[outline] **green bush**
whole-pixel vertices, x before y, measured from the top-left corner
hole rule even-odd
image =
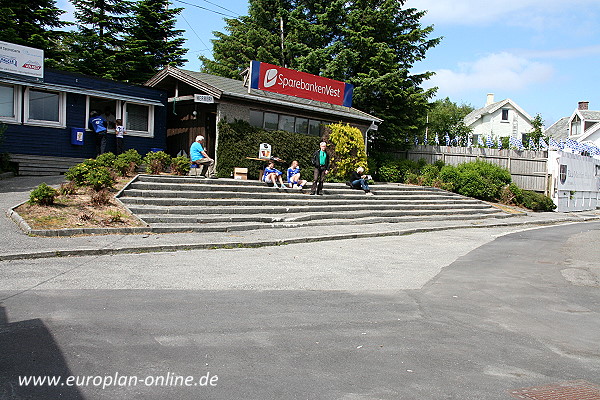
[[[65,177],[79,186],[84,186],[85,184],[86,175],[91,171],[101,166],[93,159],[88,159],[83,162],[72,167],[65,173]]]
[[[57,190],[49,186],[45,183],[42,183],[30,192],[30,197],[28,203],[34,205],[32,204],[45,205],[52,205],[55,199],[58,194]]]
[[[377,180],[384,182],[404,182],[407,173],[417,173],[419,169],[419,163],[406,159],[386,159],[381,162],[376,175]]]
[[[526,190],[522,190],[521,200],[520,203],[525,207],[530,209],[534,211],[553,211],[556,207],[556,206],[550,197],[544,195],[533,191]]]
[[[60,186],[58,191],[60,195],[67,196],[76,194],[77,190],[77,186],[76,185],[73,181],[68,181],[70,182],[62,183]]]
[[[269,143],[272,147],[273,155],[285,160],[284,164],[276,162],[276,168],[285,171],[293,159],[298,161],[302,170],[302,175],[310,180],[313,170],[311,161],[313,153],[319,148],[320,137],[282,131],[268,131],[254,127],[244,121],[237,121],[230,123],[223,120],[219,122],[219,144],[217,152],[217,173],[219,177],[230,177],[235,167],[243,167],[248,168],[248,179],[259,179],[259,169],[264,168],[266,162],[246,159],[246,157],[257,157],[260,143]]]
[[[129,149],[123,153],[118,156],[117,155],[117,159],[122,159],[130,163],[134,163],[137,167],[138,166],[142,163],[142,158],[140,154],[134,149]]]
[[[114,177],[112,172],[106,167],[100,166],[88,172],[85,177],[84,185],[90,187],[96,191],[113,188],[116,181]]]
[[[424,166],[421,170],[421,175],[422,179],[421,181],[421,185],[430,186],[436,186],[433,184],[439,180],[440,173],[440,169],[437,164],[429,164]]]
[[[190,168],[190,160],[188,157],[184,156],[179,156],[172,159],[170,167],[172,173],[176,175],[185,175],[189,172]]]
[[[146,165],[146,171],[152,174],[158,174],[166,169],[165,168],[171,164],[171,156],[163,151],[156,152],[148,152],[144,158],[144,162]]]
[[[332,160],[331,172],[328,177],[328,180],[347,181],[352,171],[353,172],[360,166],[367,170],[368,166],[364,140],[362,132],[358,129],[347,124],[345,125],[339,123],[326,126],[324,136],[326,141],[332,144],[331,152]]]
[[[136,165],[136,164],[125,159],[119,157],[114,161],[113,165],[113,169],[121,176],[128,176],[126,175],[131,174],[135,171]]]
[[[107,152],[109,153],[104,153],[96,157],[96,161],[98,165],[109,168],[113,168],[113,165],[117,157],[111,152]]]

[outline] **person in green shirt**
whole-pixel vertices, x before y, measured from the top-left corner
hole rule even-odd
[[[312,159],[312,163],[314,167],[314,176],[313,183],[311,189],[310,195],[323,195],[323,183],[326,175],[329,171],[330,157],[326,150],[327,146],[327,142],[320,142],[320,149],[315,152]]]

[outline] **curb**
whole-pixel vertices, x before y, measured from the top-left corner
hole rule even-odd
[[[595,221],[600,220],[599,216],[587,216],[585,217],[573,217],[543,221],[513,222],[501,222],[490,224],[466,225],[453,225],[437,227],[405,229],[388,231],[344,234],[284,239],[276,240],[246,242],[242,241],[235,242],[182,244],[147,246],[139,246],[115,248],[60,250],[0,255],[0,261],[4,261],[74,256],[94,256],[156,252],[165,252],[218,249],[249,248],[254,248],[306,243],[352,239],[409,235],[419,233],[461,229],[521,226],[526,227],[556,225],[564,223],[573,223]]]
[[[11,178],[15,176],[16,175],[12,172],[3,172],[5,173],[0,173],[0,180]]]

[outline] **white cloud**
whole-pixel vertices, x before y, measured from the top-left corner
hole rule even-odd
[[[554,76],[554,68],[547,64],[530,60],[510,53],[503,52],[487,55],[473,62],[460,63],[457,70],[443,69],[437,70],[435,75],[423,85],[427,87],[438,86],[438,97],[454,96],[471,91],[479,91],[486,92],[499,90],[504,91],[514,91],[523,89],[534,84],[548,81]]]
[[[422,10],[429,10],[425,20],[429,23],[440,24],[478,25],[500,20],[504,23],[521,25],[525,23],[538,27],[544,24],[548,18],[555,16],[564,16],[564,12],[587,6],[598,7],[600,0],[572,0],[568,1],[560,0],[488,0],[484,2],[480,0],[411,0],[407,2],[407,7],[412,7]]]

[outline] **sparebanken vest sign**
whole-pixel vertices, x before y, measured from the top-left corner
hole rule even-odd
[[[338,81],[281,67],[266,63],[255,61],[251,61],[251,88],[304,98],[348,107],[352,106],[353,85]]]

